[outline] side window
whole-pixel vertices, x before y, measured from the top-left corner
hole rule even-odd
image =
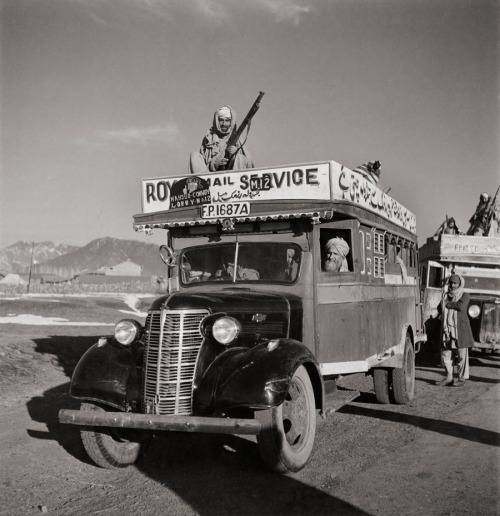
[[[396,241],[395,237],[391,237],[391,235],[386,235],[385,242],[385,260],[388,265],[397,263],[396,262]]]
[[[428,270],[426,266],[421,266],[420,269],[420,273],[421,289],[423,289],[426,287],[427,283],[427,272]]]
[[[409,256],[410,258],[409,263],[409,267],[412,268],[416,268],[415,251],[412,244],[409,250]]]
[[[400,239],[398,239],[394,236],[388,235],[385,240],[386,247],[385,252],[386,263],[388,272],[393,270],[395,265],[401,265],[407,266],[409,263],[409,249],[405,246],[405,242]]]
[[[404,254],[404,262],[407,267],[409,267],[411,262],[410,253],[409,243],[405,241],[404,246],[404,250],[403,248]]]
[[[428,271],[428,287],[433,288],[441,289],[443,282],[443,269],[439,267],[435,267],[429,264]]]
[[[352,234],[350,230],[345,229],[321,228],[320,233],[321,265],[322,272],[353,272]]]
[[[385,278],[385,238],[383,233],[376,231],[374,233],[374,278]]]

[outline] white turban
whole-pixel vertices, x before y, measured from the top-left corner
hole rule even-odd
[[[231,109],[229,107],[225,106],[220,108],[219,108],[216,113],[216,116],[221,116],[229,118],[233,118],[232,117]]]
[[[345,240],[341,238],[337,237],[329,240],[326,244],[326,250],[329,251],[333,249],[335,250],[341,255],[345,258],[349,252],[349,246]]]
[[[236,113],[229,106],[225,106],[218,109],[214,114],[213,126],[220,137],[227,137],[233,130],[235,126],[236,118]],[[219,122],[219,117],[226,117],[231,120],[230,127],[226,130],[223,131]]]

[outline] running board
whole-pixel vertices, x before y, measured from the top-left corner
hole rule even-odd
[[[332,413],[337,411],[345,405],[349,403],[359,396],[360,394],[359,390],[343,389],[338,389],[326,395],[325,399],[325,403],[324,418]]]

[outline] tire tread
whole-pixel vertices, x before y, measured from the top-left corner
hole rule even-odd
[[[256,412],[255,417],[261,422],[262,428],[261,433],[257,436],[257,440],[260,454],[264,462],[269,469],[278,473],[295,472],[300,471],[308,462],[314,443],[316,428],[316,412],[313,387],[307,371],[304,366],[300,366],[294,374],[294,378],[298,377],[303,384],[310,411],[309,418],[308,438],[300,452],[296,453],[290,449],[284,434],[282,418],[282,406],[275,407],[265,410]]]
[[[99,466],[106,469],[123,468],[127,467],[135,463],[142,454],[144,450],[144,443],[134,442],[128,442],[122,443],[115,440],[111,434],[110,429],[104,429],[97,431],[95,427],[86,426],[80,431],[82,443],[89,457]],[[86,411],[104,411],[103,408],[93,403],[87,403],[85,402],[81,404],[81,410]]]
[[[405,346],[403,362],[403,366],[400,368],[395,368],[392,373],[392,384],[394,399],[395,403],[403,405],[407,404],[412,401],[414,397],[415,381],[415,355],[411,338],[409,334],[407,334],[405,340]],[[412,383],[409,390],[406,379],[406,375],[407,359],[410,358],[412,365]]]

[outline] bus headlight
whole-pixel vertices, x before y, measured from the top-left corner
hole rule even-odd
[[[215,339],[220,343],[224,345],[229,345],[237,339],[241,332],[241,324],[237,320],[232,317],[225,316],[220,318],[215,321],[212,327],[212,334]]]
[[[476,318],[480,315],[481,311],[480,307],[479,306],[474,304],[475,305],[470,305],[468,309],[468,313],[471,318]]]
[[[125,346],[130,346],[140,338],[142,333],[142,326],[137,321],[129,319],[125,319],[118,322],[115,326],[114,335],[116,340],[121,344]]]

